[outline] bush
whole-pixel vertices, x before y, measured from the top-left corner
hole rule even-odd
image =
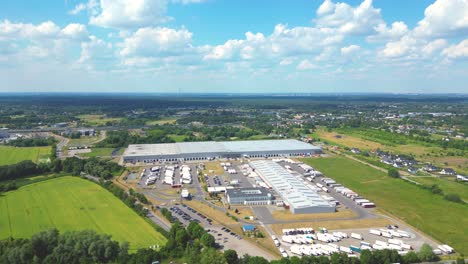
[[[399,178],[400,176],[400,174],[398,170],[393,168],[391,169],[389,169],[388,172],[388,176],[392,177],[393,178]]]
[[[442,190],[440,188],[437,184],[434,184],[430,186],[430,189],[433,194],[442,194]]]
[[[444,199],[448,200],[448,201],[460,203],[464,203],[463,201],[458,194],[449,193],[451,194],[446,194],[444,197]]]
[[[438,260],[438,256],[433,253],[433,250],[431,246],[425,243],[424,243],[418,253],[418,258],[422,261],[426,261],[431,262],[429,261],[434,261]]]

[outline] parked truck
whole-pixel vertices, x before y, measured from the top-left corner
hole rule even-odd
[[[361,248],[354,246],[350,246],[349,249],[354,252],[361,253]]]
[[[353,238],[359,240],[363,240],[363,239],[362,235],[356,233],[352,233],[350,234],[351,238]]]

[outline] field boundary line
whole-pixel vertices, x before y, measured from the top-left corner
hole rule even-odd
[[[9,236],[11,237],[13,236],[12,231],[11,220],[9,208],[8,199],[6,195],[5,197],[6,206],[7,210],[8,218],[8,223],[10,232]]]

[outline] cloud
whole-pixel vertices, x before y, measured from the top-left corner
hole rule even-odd
[[[93,15],[97,15],[99,4],[97,1],[98,0],[90,0],[86,3],[80,3],[75,6],[74,9],[70,10],[68,13],[71,15],[77,15],[82,12],[86,10],[90,12]]]
[[[308,60],[306,59],[307,60],[302,60],[297,66],[296,68],[299,70],[309,70],[318,68],[319,67],[313,64]]]
[[[17,23],[13,23],[8,20],[4,20],[3,22],[0,22],[0,39],[5,39],[16,40],[23,39],[31,41],[37,41],[47,39],[82,39],[86,38],[88,34],[85,25],[73,23],[68,25],[62,29],[53,22],[49,21],[44,22],[37,25],[31,24]]]
[[[90,36],[90,40],[86,42],[81,42],[81,51],[80,56],[77,62],[80,66],[85,68],[89,70],[104,69],[108,69],[109,67],[113,67],[113,64],[116,63],[116,55],[112,43],[107,42],[94,36]]]
[[[413,38],[408,36],[405,36],[398,41],[390,42],[385,45],[385,47],[382,52],[383,56],[389,58],[394,58],[403,56],[407,54],[412,50],[414,49],[416,44],[417,44],[417,40]]]
[[[203,58],[209,60],[225,60],[229,59],[233,60],[244,59],[256,59],[260,58],[267,59],[286,57],[317,53],[324,47],[329,45],[333,45],[341,42],[344,36],[337,34],[336,30],[328,28],[300,27],[289,28],[281,23],[275,26],[273,33],[267,36],[261,33],[256,33],[246,32],[245,39],[229,40],[223,44],[213,47],[210,53]]]
[[[169,21],[172,18],[166,16],[168,0],[100,0],[99,11],[90,17],[90,24],[102,27],[109,28],[127,29],[152,26]]]
[[[460,34],[465,35],[468,33],[468,0],[437,0],[425,9],[424,18],[418,22],[417,26],[414,30],[415,36],[428,37],[442,37],[460,35]]]
[[[209,0],[171,0],[172,3],[180,3],[185,5],[188,4],[195,4],[207,2]]]
[[[179,30],[163,27],[159,27],[155,28],[140,28],[132,35],[124,40],[120,54],[123,56],[175,56],[193,48],[191,44],[192,40],[192,33],[187,30],[188,29],[183,28]]]
[[[423,47],[421,51],[424,55],[429,56],[440,50],[448,45],[448,44],[447,40],[443,39],[437,39],[435,40],[430,42],[424,46]]]
[[[87,27],[81,24],[73,23],[68,25],[60,31],[62,35],[72,39],[79,39],[83,40],[87,38],[88,37],[88,33],[86,28]]]
[[[442,53],[444,55],[448,58],[451,59],[464,59],[468,58],[468,39],[465,39],[456,45],[452,45],[449,47],[443,50]]]
[[[59,32],[60,32],[60,28],[56,24],[51,21],[47,21],[37,25],[20,23],[13,23],[8,20],[4,20],[4,21],[0,23],[0,38],[15,39],[22,39],[43,38],[56,37]]]
[[[392,23],[391,27],[389,29],[386,24],[379,24],[375,29],[377,34],[366,37],[368,38],[365,39],[370,42],[389,41],[394,41],[399,39],[403,36],[407,34],[409,31],[407,26],[404,22],[400,21],[399,21]]]
[[[316,12],[316,13],[318,16],[322,16],[331,13],[335,8],[335,4],[330,0],[324,0],[324,1],[319,7]]]
[[[374,8],[372,5],[372,0],[364,0],[359,6],[353,7],[345,3],[337,2],[339,3],[334,3],[330,0],[325,0],[317,11],[317,18],[315,21],[318,27],[322,27],[337,28],[339,32],[348,35],[365,35],[374,32],[377,26],[384,23],[380,13],[380,9]]]
[[[356,45],[351,45],[349,46],[348,46],[341,48],[341,54],[344,56],[348,56],[354,54],[358,51],[360,50],[360,46]]]

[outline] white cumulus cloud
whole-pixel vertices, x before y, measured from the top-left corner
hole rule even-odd
[[[442,54],[446,56],[450,59],[464,59],[468,58],[468,39],[466,39],[455,45],[453,45],[443,50]]]
[[[325,27],[338,28],[339,31],[344,34],[355,35],[364,35],[372,33],[379,24],[383,24],[384,22],[381,16],[380,9],[374,8],[372,4],[372,0],[364,0],[359,6],[353,7],[346,3],[339,2],[334,4],[331,0],[325,0],[317,11],[317,15],[316,24],[320,27]]]
[[[353,54],[360,50],[360,46],[356,45],[348,45],[350,46],[342,47],[341,50],[341,54],[344,56],[348,56]]]
[[[452,36],[458,34],[466,35],[468,32],[468,0],[437,0],[425,9],[424,18],[420,21],[419,21],[417,26],[414,30],[415,35],[425,37],[435,37]]]
[[[405,23],[401,21],[397,21],[397,22],[392,23],[391,27],[389,29],[386,24],[380,24],[375,28],[376,32],[376,34],[368,36],[366,39],[371,42],[384,41],[393,41],[397,40],[408,33],[410,31]]]
[[[168,0],[100,0],[98,12],[90,17],[90,24],[108,28],[112,28],[125,29],[152,26],[161,23],[166,22],[171,19],[166,15]]]

